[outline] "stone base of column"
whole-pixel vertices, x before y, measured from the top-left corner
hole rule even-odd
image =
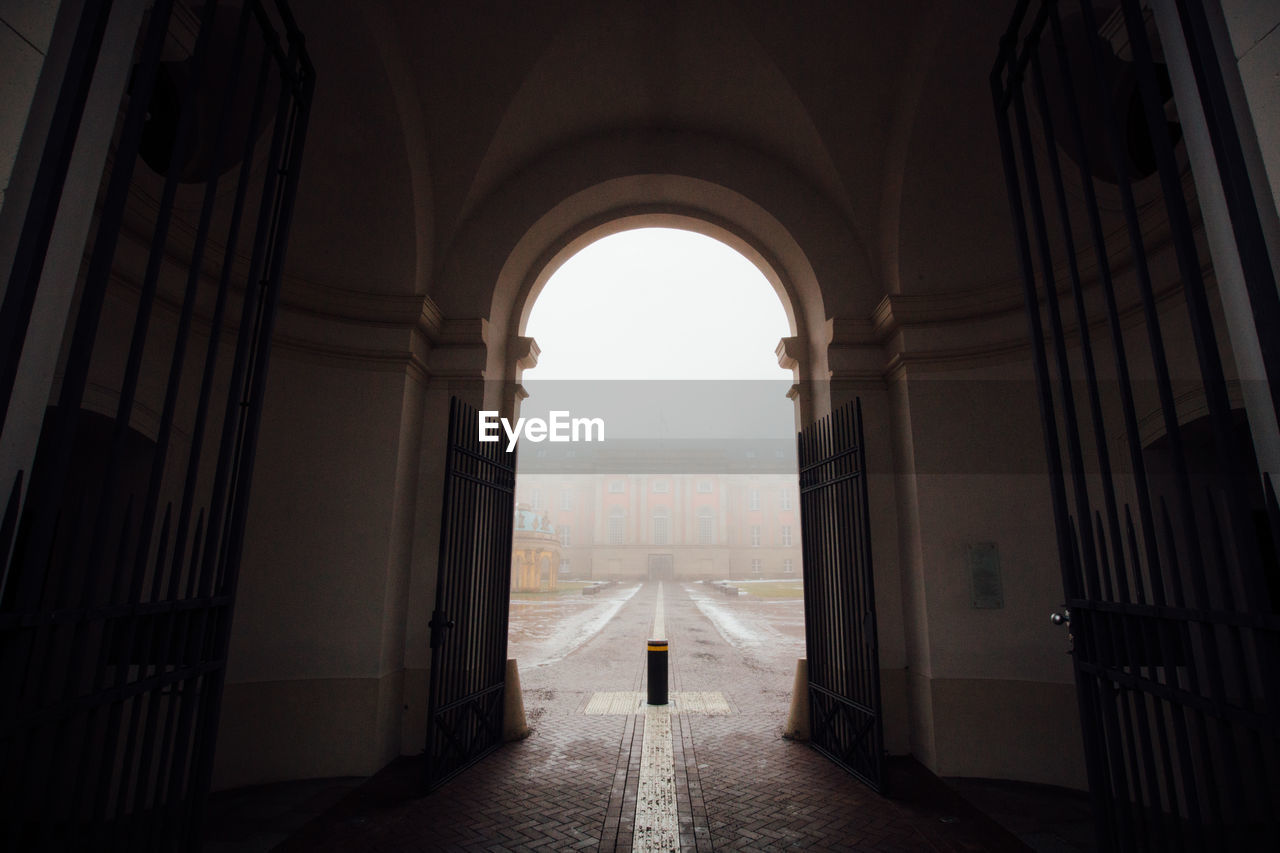
[[[525,712],[517,663],[517,659],[508,659],[506,666],[504,707],[503,718],[503,741],[508,742],[520,740],[530,735]]]
[[[788,719],[783,735],[786,738],[798,741],[808,741],[810,737],[810,708],[807,671],[807,659],[801,657],[797,662],[796,672],[793,687],[793,692]]]

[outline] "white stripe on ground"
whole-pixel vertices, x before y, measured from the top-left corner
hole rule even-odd
[[[593,694],[582,713],[589,715],[630,715],[644,712],[647,698],[646,693],[633,691],[601,691]],[[721,691],[704,692],[677,692],[669,694],[670,712],[716,716],[733,714],[732,708]]]
[[[673,711],[670,705],[644,705],[645,716],[632,848],[635,853],[651,853],[655,851],[679,851],[679,833],[675,783],[674,755],[671,731],[671,716]],[[663,606],[663,586],[659,581],[651,639],[665,639],[665,624]]]
[[[788,638],[764,620],[746,616],[753,624],[747,625],[727,602],[717,601],[705,592],[686,587],[694,603],[713,625],[728,644],[741,650],[757,649],[778,644],[795,642],[792,638]]]
[[[636,853],[679,850],[679,831],[676,799],[674,758],[671,729],[671,714],[668,706],[651,706],[646,706],[632,850]]]
[[[561,623],[554,636],[541,643],[542,648],[534,648],[524,653],[520,666],[522,670],[534,666],[544,666],[560,661],[598,634],[612,620],[619,610],[639,589],[637,585],[603,607],[594,606],[584,612],[572,615]]]

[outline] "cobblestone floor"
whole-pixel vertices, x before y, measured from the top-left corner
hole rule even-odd
[[[733,712],[728,715],[675,714],[671,718],[681,849],[689,850],[1015,851],[1028,849],[908,758],[890,762],[892,799],[878,796],[809,747],[782,739],[797,651],[804,643],[794,630],[769,632],[753,629],[752,612],[763,603],[727,601],[699,585],[665,584],[665,630],[671,642],[671,690],[723,692]],[[520,671],[532,736],[504,747],[429,796],[420,794],[421,760],[401,759],[356,789],[275,848],[283,851],[632,850],[644,714],[584,714],[595,692],[642,690],[646,639],[654,613],[658,586],[650,583],[628,597],[604,629],[562,658]],[[601,595],[626,597],[628,589],[616,588]]]

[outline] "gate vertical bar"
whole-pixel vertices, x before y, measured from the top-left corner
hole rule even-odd
[[[430,622],[432,656],[428,719],[426,786],[432,791],[500,746],[503,720],[516,457],[498,442],[480,442],[477,411],[454,397],[450,406],[435,605]]]
[[[1214,331],[1206,282],[1196,245],[1199,229],[1177,148],[1181,135],[1165,90],[1156,39],[1137,0],[1067,3],[1027,0],[1017,4],[990,78],[1030,332],[1030,356],[1039,399],[1059,556],[1074,642],[1073,656],[1088,775],[1101,850],[1252,849],[1275,837],[1280,725],[1276,680],[1280,619],[1265,580],[1263,526],[1248,523],[1252,475],[1244,469],[1223,365],[1228,357]],[[1183,346],[1195,356],[1194,398],[1205,401],[1207,431],[1185,413],[1189,376],[1172,373],[1167,347]],[[1090,335],[1094,323],[1109,328],[1114,378],[1103,384]],[[1144,437],[1139,411],[1153,397],[1161,438]],[[1214,146],[1224,171],[1240,170],[1239,150],[1228,142]],[[1144,347],[1152,376],[1139,382],[1131,373],[1129,353]],[[1197,482],[1190,454],[1212,458],[1213,488]],[[1176,263],[1176,279],[1151,258],[1166,242]],[[1111,184],[1119,209],[1103,209],[1096,189]],[[1068,188],[1061,160],[1076,160],[1080,185]],[[1213,68],[1197,73],[1204,99],[1213,98]],[[1230,125],[1222,97],[1205,114]],[[1058,303],[1064,288],[1075,310],[1072,327]],[[1248,221],[1237,235],[1243,255],[1253,239]],[[1198,4],[1178,3],[1182,18],[1204,15]],[[1112,443],[1127,449],[1127,467],[1112,462]],[[1077,244],[1074,221],[1085,221],[1089,246]],[[1077,410],[1074,394],[1082,382],[1085,406]],[[1141,318],[1136,328],[1122,320],[1127,315]],[[1080,258],[1095,260],[1088,274]]]
[[[131,86],[120,107],[67,342],[56,403],[47,411],[33,470],[3,474],[31,487],[24,507],[12,500],[6,509],[0,627],[0,830],[11,849],[198,849],[202,800],[207,793],[222,680],[271,342],[271,324],[282,275],[315,74],[292,16],[279,0],[249,0],[242,4],[157,0],[145,18],[136,44],[103,46],[103,50],[128,50],[135,62]],[[58,112],[80,97],[75,87],[92,76],[100,48],[85,41],[59,98]],[[29,211],[23,234],[36,234],[57,211],[57,192]],[[125,227],[151,241],[138,263],[116,251]],[[187,70],[172,111],[153,97],[158,83]],[[111,3],[85,3],[78,39],[99,27]],[[267,161],[254,158],[261,127],[277,128]],[[235,249],[246,231],[256,236],[247,276]],[[238,298],[246,308],[239,326],[227,330],[223,312]],[[237,357],[228,377],[216,357],[233,339]],[[110,398],[100,415],[85,399],[89,385]],[[225,406],[224,430],[207,429],[209,414]],[[216,187],[224,177],[236,185],[233,201],[219,197]],[[22,326],[21,312],[5,306],[5,328]],[[133,308],[126,312],[105,312],[109,299]],[[192,337],[206,327],[209,341],[197,349]],[[138,415],[147,409],[159,415],[150,427]],[[180,403],[188,393],[198,401],[192,413]],[[143,375],[159,377],[158,387],[139,380]],[[209,122],[194,130],[197,110]],[[229,229],[214,239],[213,222]],[[26,268],[39,271],[37,251]],[[227,64],[206,61],[216,51]]]
[[[878,643],[861,403],[855,400],[801,430],[797,437],[806,637],[809,678],[811,745],[879,793],[886,793]]]

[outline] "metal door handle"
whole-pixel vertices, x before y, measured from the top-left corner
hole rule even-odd
[[[1056,611],[1051,613],[1049,618],[1052,624],[1059,625],[1070,624],[1070,611],[1066,607],[1060,612]]]

